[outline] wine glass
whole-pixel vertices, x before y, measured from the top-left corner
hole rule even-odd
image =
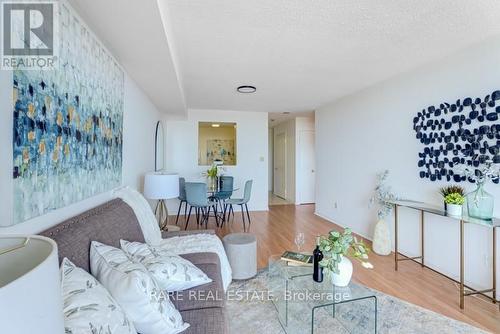
[[[304,233],[300,232],[298,232],[295,237],[295,239],[294,241],[298,249],[299,254],[301,251],[301,247],[304,245],[305,241],[305,237]]]

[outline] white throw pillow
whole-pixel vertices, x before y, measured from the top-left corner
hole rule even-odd
[[[163,292],[142,264],[132,262],[128,255],[122,250],[93,241],[90,250],[91,272],[108,290],[123,308],[139,333],[144,334],[175,334],[183,331],[190,326],[183,321],[181,316],[169,299],[168,294]]]
[[[121,307],[112,297],[106,289],[92,276],[82,269],[77,267],[70,261],[64,257],[61,267],[61,279],[64,307],[65,333],[72,334],[104,333],[115,334],[136,334],[137,332]]]
[[[160,248],[137,242],[131,242],[120,240],[121,248],[131,257],[133,261],[138,262],[144,265],[148,271],[156,281],[161,289],[173,292],[185,290],[201,285],[212,282],[212,280],[201,270],[194,265],[189,261],[183,258],[178,255]]]

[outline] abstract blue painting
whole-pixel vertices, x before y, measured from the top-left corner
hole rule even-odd
[[[13,70],[13,167],[14,189],[14,223],[16,224],[114,188],[121,185],[123,132],[123,109],[124,73],[108,52],[69,7],[62,5],[60,13],[60,35],[61,47],[58,71]]]

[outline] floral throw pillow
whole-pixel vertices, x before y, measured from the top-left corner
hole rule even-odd
[[[108,291],[92,276],[82,269],[77,267],[68,259],[64,257],[61,267],[61,278],[64,308],[65,334],[105,333],[106,334],[137,334],[136,330],[118,303],[112,297]]]
[[[178,255],[160,248],[137,242],[129,242],[122,239],[120,242],[122,250],[126,252],[131,257],[133,261],[140,263],[144,266],[156,281],[161,289],[171,292],[181,291],[212,282],[212,280],[201,270],[194,265],[189,261],[183,258]]]
[[[115,299],[121,306],[139,333],[144,334],[175,334],[183,331],[190,326],[183,321],[181,315],[170,300],[168,294],[164,293],[142,264],[133,262],[125,252],[117,248],[93,241],[90,250],[90,264],[92,273],[108,290]]]

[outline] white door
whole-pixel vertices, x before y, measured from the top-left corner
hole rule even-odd
[[[299,175],[299,179],[300,189],[298,189],[299,199],[301,204],[310,203],[315,203],[315,137],[315,131],[301,131],[299,134]]]
[[[276,135],[274,145],[274,194],[284,199],[286,198],[286,133],[280,133]]]

